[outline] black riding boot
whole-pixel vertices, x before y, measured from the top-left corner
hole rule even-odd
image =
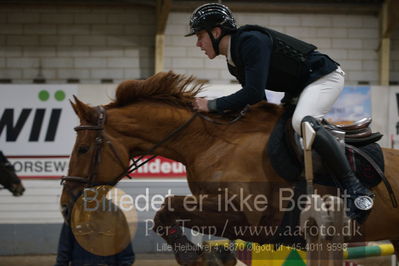
[[[314,118],[310,116],[306,116],[301,122],[309,122],[315,131],[316,135],[314,140],[313,147],[321,157],[323,161],[336,177],[339,181],[349,197],[346,203],[348,210],[347,214],[352,219],[356,219],[359,223],[363,222],[372,207],[374,194],[358,180],[351,169],[346,157],[344,151],[340,149],[338,141]]]

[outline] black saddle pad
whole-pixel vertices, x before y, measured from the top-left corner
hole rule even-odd
[[[266,150],[268,156],[275,171],[283,178],[290,182],[297,182],[303,180],[303,171],[304,167],[302,162],[298,160],[297,156],[292,145],[288,140],[287,134],[291,134],[286,129],[290,119],[294,111],[293,107],[287,108],[276,124],[271,134]],[[361,182],[367,186],[370,187],[376,186],[381,181],[381,177],[374,168],[367,160],[350,148],[346,147],[346,154],[351,167]],[[384,171],[384,160],[382,151],[380,147],[377,143],[371,143],[357,148],[358,148],[365,153]],[[331,175],[327,169],[323,167],[314,173],[314,183],[323,185],[336,187],[338,183],[333,175]]]
[[[376,170],[367,159],[362,156],[350,147],[346,147],[346,155],[353,171],[362,183],[370,188],[376,186],[381,182],[381,177]],[[384,172],[384,159],[382,150],[380,146],[376,143],[371,143],[366,145],[359,147],[358,148],[369,157],[373,160],[375,164],[379,167],[382,172]]]
[[[286,130],[285,130],[287,121],[291,118],[294,111],[293,107],[286,109],[276,124],[272,132],[268,142],[266,151],[268,156],[275,171],[283,178],[290,182],[294,182],[299,180],[303,170],[303,167],[294,154],[294,152],[287,141],[286,134]]]

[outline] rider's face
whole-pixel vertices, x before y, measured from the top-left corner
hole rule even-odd
[[[216,54],[213,48],[212,43],[212,42],[208,33],[206,30],[203,30],[196,33],[197,39],[196,46],[200,48],[201,50],[205,52],[209,59],[212,59],[216,57]]]

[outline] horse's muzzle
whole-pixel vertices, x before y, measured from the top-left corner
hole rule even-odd
[[[12,184],[9,188],[9,190],[13,195],[14,196],[18,197],[23,195],[23,194],[25,190],[24,185],[23,187],[22,183],[18,183],[16,184]]]

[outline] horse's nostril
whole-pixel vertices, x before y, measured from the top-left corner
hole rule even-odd
[[[9,190],[12,192],[13,196],[22,196],[25,190],[25,189],[22,185],[22,184],[18,183],[20,184],[13,184],[10,188]]]

